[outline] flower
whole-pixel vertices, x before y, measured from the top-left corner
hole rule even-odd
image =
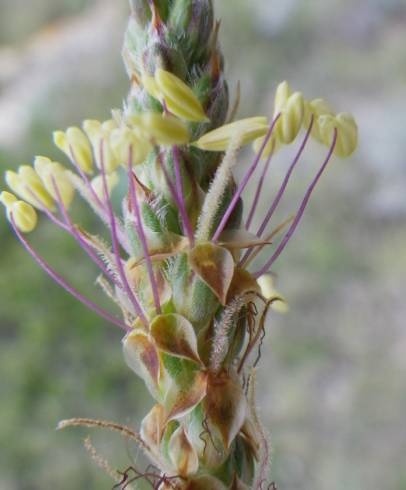
[[[262,488],[269,454],[254,408],[255,367],[260,359],[267,314],[271,309],[284,313],[289,308],[285,299],[276,289],[270,271],[295,234],[319,180],[334,155],[347,158],[357,147],[358,129],[352,114],[335,112],[324,99],[307,99],[284,80],[276,89],[271,118],[257,116],[234,121],[235,109],[228,114],[229,98],[211,0],[132,0],[133,13],[126,38],[124,55],[133,86],[122,112],[115,110],[108,121],[84,120],[83,125],[54,133],[55,144],[66,154],[75,168],[70,170],[46,157],[36,157],[33,168],[26,165],[6,172],[6,181],[13,193],[3,191],[0,198],[16,236],[38,264],[62,287],[104,319],[124,330],[123,353],[128,366],[143,379],[157,403],[143,420],[140,435],[128,429],[120,430],[140,443],[159,470],[148,482],[155,487],[189,489]],[[99,270],[98,284],[121,311],[119,319],[80,293],[41,257],[24,235],[37,227],[37,213],[34,207],[76,240]],[[307,187],[298,208],[284,221],[268,229],[311,137],[329,149]],[[89,232],[68,213],[76,189],[106,227],[103,238]],[[276,195],[264,186],[274,154],[301,138]],[[241,146],[253,143],[255,152],[237,184],[232,174]],[[255,193],[244,218],[242,200],[248,205],[245,190],[253,182]],[[263,214],[257,210],[261,198],[266,202]],[[118,486],[127,486],[127,471]],[[266,158],[255,186],[256,174]],[[90,423],[86,420],[62,426]],[[253,482],[257,460],[258,478]],[[262,262],[254,262],[261,253]]]

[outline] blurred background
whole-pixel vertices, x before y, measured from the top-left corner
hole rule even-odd
[[[240,79],[243,93],[239,117],[270,112],[275,85],[284,78],[309,98],[324,96],[340,110],[353,112],[360,125],[360,150],[348,161],[335,160],[322,180],[298,232],[274,268],[279,290],[290,300],[288,316],[270,316],[260,372],[258,393],[261,416],[273,442],[272,478],[281,490],[317,490],[406,489],[406,4],[404,0],[217,0],[217,14],[222,20],[222,40],[232,93]],[[89,432],[97,448],[122,470],[138,458],[137,450],[115,435],[74,429],[61,433],[53,430],[60,419],[78,416],[103,418],[136,426],[151,403],[146,391],[122,361],[119,331],[104,323],[51,282],[29,258],[11,234],[5,218],[0,220],[0,490],[11,490],[111,488],[111,482],[93,464],[80,443]],[[108,118],[110,108],[120,107],[129,85],[119,55],[128,12],[126,0],[0,0],[0,171],[30,162],[35,154],[61,157],[51,144],[51,131],[79,123],[84,118]],[[94,285],[95,271],[74,243],[44,220],[31,239],[38,249],[82,291],[100,302],[106,301]],[[324,153],[314,146],[297,172],[282,208],[281,219],[294,210]],[[266,186],[264,209],[287,165],[289,154],[278,156]],[[88,222],[92,216],[76,210],[82,221]]]

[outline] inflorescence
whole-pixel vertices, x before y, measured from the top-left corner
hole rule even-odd
[[[277,86],[272,118],[258,116],[235,121],[216,114],[213,108],[226,90],[221,75],[222,63],[216,46],[218,25],[200,24],[201,39],[193,38],[195,50],[203,60],[200,44],[207,46],[208,79],[217,97],[199,97],[197,87],[164,67],[146,63],[134,68],[128,55],[135,102],[112,112],[112,118],[104,122],[85,120],[82,126],[54,132],[54,142],[70,161],[73,169],[39,155],[32,165],[21,165],[16,172],[9,170],[4,177],[11,192],[3,191],[0,197],[14,232],[37,263],[60,285],[103,318],[125,331],[123,345],[126,362],[144,381],[157,403],[143,421],[140,435],[135,437],[159,471],[151,475],[159,488],[222,489],[227,481],[228,488],[243,489],[253,480],[253,460],[257,461],[256,488],[264,488],[269,449],[255,410],[253,382],[265,332],[265,318],[269,308],[285,313],[288,303],[275,289],[271,269],[293,236],[319,180],[334,155],[346,159],[357,147],[357,126],[351,113],[336,113],[324,99],[306,100],[301,92],[293,92],[286,81]],[[38,211],[75,239],[101,272],[97,282],[123,313],[119,319],[81,294],[35,251],[25,235],[38,227]],[[326,148],[326,155],[295,213],[269,231],[271,221],[311,137]],[[282,184],[256,228],[252,227],[274,155],[303,135]],[[110,231],[110,243],[75,223],[68,212],[77,192]],[[163,45],[166,26],[163,20],[165,9],[143,1],[132,3],[143,27]],[[238,185],[231,176],[240,148],[251,143],[255,154]],[[248,182],[258,178],[253,200],[242,223],[241,205]],[[128,185],[118,210],[112,195],[124,177]],[[257,270],[251,270],[255,258],[273,246]],[[211,13],[211,2],[196,2]],[[123,484],[129,484],[129,471],[123,473]],[[218,468],[231,461],[222,474]],[[279,242],[273,247],[274,239],[281,234]],[[190,17],[194,27],[198,18]],[[185,53],[193,52],[188,44]],[[135,479],[146,473],[135,473]]]

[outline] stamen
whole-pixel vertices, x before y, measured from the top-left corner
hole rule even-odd
[[[218,240],[238,202],[241,195],[253,174],[257,167],[264,151],[272,135],[275,126],[281,115],[280,112],[274,119],[259,151],[252,165],[251,165],[239,186],[220,223],[212,239],[214,242]]]
[[[256,191],[247,220],[245,225],[247,232],[251,225],[261,194],[265,178],[270,166],[271,161],[274,153],[275,147],[275,140],[273,142],[270,154],[266,161],[263,171],[260,177]]]
[[[73,148],[70,145],[71,161],[72,163],[82,179],[91,194],[93,199],[100,209],[104,212],[106,212],[106,208],[105,206],[99,198],[93,188],[89,179],[86,174],[81,168],[78,164],[76,160]]]
[[[259,228],[256,234],[258,238],[260,238],[272,217],[280,201],[283,196],[293,171],[299,161],[302,154],[310,136],[313,127],[314,121],[314,115],[312,115],[308,129],[301,145],[290,167],[289,168],[284,180],[267,214]],[[247,250],[240,262],[244,264],[252,252],[252,250]]]
[[[106,204],[109,217],[113,250],[118,271],[126,293],[133,306],[136,313],[145,327],[148,327],[148,321],[139,302],[134,293],[128,281],[121,259],[119,247],[119,242],[117,234],[116,222],[111,201],[109,197],[104,161],[103,140],[100,143],[100,156],[101,172],[103,183],[103,187]]]
[[[136,193],[136,187],[134,184],[132,168],[132,146],[130,146],[129,151],[128,169],[129,191],[130,203],[135,213],[137,222],[136,228],[138,232],[143,249],[146,266],[152,290],[155,307],[158,314],[161,314],[161,310],[159,294],[156,280],[154,275],[151,258],[149,254],[148,246],[146,238]]]
[[[308,141],[311,133],[314,121],[314,117],[312,114],[310,123],[304,139],[290,167],[289,168],[284,180],[279,191],[274,200],[265,218],[262,223],[257,232],[257,236],[261,237],[264,230],[271,219],[280,201],[283,196],[293,171],[299,161],[301,156]]]
[[[40,199],[38,195],[30,188],[27,186],[25,186],[25,189],[37,203],[38,207],[39,210],[45,214],[50,220],[52,222],[66,231],[69,231],[67,225],[66,225],[55,216],[54,215],[43,203]]]
[[[286,234],[273,255],[259,271],[254,274],[255,279],[259,277],[263,274],[267,272],[283,251],[296,229],[303,215],[313,191],[330,160],[334,151],[337,141],[338,130],[335,127],[333,140],[327,156],[323,164],[307,191],[301,204],[294,220]]]
[[[18,229],[13,218],[12,213],[10,213],[11,222],[13,229],[21,243],[27,251],[43,270],[58,284],[78,300],[90,309],[109,322],[119,327],[127,332],[131,330],[129,326],[114,317],[94,303],[79,293],[76,289],[71,286],[55,271],[48,265],[42,257],[38,255]]]
[[[66,231],[73,236],[91,259],[112,282],[122,289],[122,286],[107,268],[103,262],[86,242],[77,230],[71,219],[63,202],[58,185],[54,177],[52,175],[52,182],[56,195],[57,199],[57,203],[60,211],[65,220],[66,226],[62,223],[61,223]]]
[[[93,187],[88,177],[78,164],[76,160],[73,148],[70,145],[71,161],[81,178],[89,192],[94,202],[92,207],[95,212],[102,220],[104,222],[109,225],[108,212],[105,205],[98,196]],[[128,244],[121,227],[118,227],[117,233],[120,244],[128,254],[130,251]]]
[[[157,157],[160,165],[163,172],[172,196],[179,209],[180,216],[182,221],[182,224],[184,231],[187,234],[191,247],[194,242],[193,234],[191,231],[191,227],[189,219],[185,209],[181,205],[177,191],[173,182],[169,175],[167,170],[162,159],[162,155],[160,153],[158,148],[157,153]]]
[[[184,228],[187,235],[190,241],[191,247],[195,246],[194,245],[194,236],[192,228],[186,209],[182,179],[180,169],[180,159],[179,150],[177,146],[173,146],[173,153],[175,164],[175,181],[179,202],[182,208],[182,214],[187,218],[184,221]]]

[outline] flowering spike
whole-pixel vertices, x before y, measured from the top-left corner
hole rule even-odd
[[[105,121],[85,120],[81,126],[53,133],[56,145],[69,157],[77,172],[71,171],[45,157],[35,157],[34,168],[25,166],[6,172],[6,180],[13,193],[1,192],[0,199],[18,238],[39,265],[60,285],[103,318],[124,330],[123,351],[127,364],[144,382],[157,403],[142,422],[140,435],[117,424],[77,419],[62,423],[61,427],[81,425],[110,428],[132,438],[144,449],[152,464],[144,472],[130,467],[116,486],[127,487],[134,481],[145,477],[156,490],[231,490],[262,489],[267,478],[270,449],[255,410],[255,367],[261,358],[267,313],[288,311],[285,299],[275,289],[272,276],[266,273],[280,255],[298,227],[313,191],[333,154],[348,157],[357,147],[358,131],[354,118],[348,113],[336,113],[324,99],[307,100],[284,81],[276,87],[272,122],[260,116],[233,121],[239,101],[230,109],[228,85],[224,75],[224,60],[219,47],[219,21],[214,22],[213,0],[130,0],[131,13],[122,53],[132,86],[122,110],[112,110],[112,118]],[[36,228],[36,208],[63,230],[70,234],[102,272],[96,282],[122,312],[121,321],[84,297],[37,255],[23,234]],[[265,234],[310,137],[329,147],[328,156],[308,188],[297,213]],[[307,132],[255,236],[248,229],[256,219],[272,156],[294,142],[302,128]],[[110,231],[112,246],[74,222],[68,211],[76,189]],[[232,176],[241,146],[252,142],[255,154],[239,183]],[[243,223],[246,188],[263,157],[267,159],[260,175],[252,204]],[[269,250],[282,230],[284,236],[253,273],[250,265]]]

